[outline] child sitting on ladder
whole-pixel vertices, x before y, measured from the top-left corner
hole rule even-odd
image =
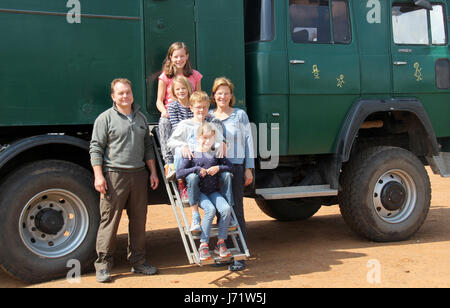
[[[227,201],[219,192],[219,172],[232,172],[232,164],[225,158],[217,158],[215,154],[211,149],[215,142],[216,132],[212,124],[206,122],[197,129],[197,142],[192,159],[184,158],[176,172],[179,179],[196,175],[200,177],[194,177],[198,181],[188,181],[191,185],[188,184],[188,196],[193,203],[198,203],[200,207],[204,210],[204,217],[201,226],[201,232],[199,252],[199,259],[203,261],[211,259],[211,255],[209,251],[209,237],[213,220],[216,215],[216,209],[220,214],[218,240],[214,252],[222,258],[229,258],[231,255],[226,246],[225,241],[228,235],[228,228],[231,217],[231,208]]]

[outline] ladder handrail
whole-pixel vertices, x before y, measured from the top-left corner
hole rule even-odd
[[[180,219],[175,206],[176,202],[173,197],[172,191],[169,183],[165,176],[164,171],[164,167],[160,153],[156,146],[156,142],[155,137],[151,134],[153,144],[155,148],[155,153],[162,175],[171,204],[177,223],[180,234],[184,232],[181,224]],[[185,248],[188,259],[191,264],[195,262],[193,260],[189,250],[188,244],[185,237],[183,236],[182,235],[182,240]],[[180,198],[177,190],[175,190],[175,194],[176,198]]]

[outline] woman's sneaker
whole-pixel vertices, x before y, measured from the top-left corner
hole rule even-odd
[[[199,248],[199,255],[200,261],[204,261],[212,259],[211,258],[211,256],[209,250],[208,244],[204,243],[202,243]]]
[[[214,253],[220,256],[220,258],[228,258],[232,256],[230,252],[228,250],[224,241],[223,240],[219,240],[221,241],[218,241],[214,251]]]

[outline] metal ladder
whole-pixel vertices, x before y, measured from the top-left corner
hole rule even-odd
[[[179,194],[176,182],[174,181],[168,181],[165,176],[164,165],[161,155],[159,143],[157,143],[155,138],[156,132],[151,135],[155,151],[156,157],[169,198],[177,223],[178,227],[186,253],[188,259],[190,264],[204,265],[208,264],[229,262],[233,258],[236,260],[244,260],[251,256],[250,254],[238,223],[233,227],[229,227],[228,236],[231,237],[233,243],[233,247],[227,247],[232,256],[229,258],[221,258],[211,250],[210,251],[212,258],[205,261],[200,260],[197,245],[196,247],[195,240],[200,239],[200,234],[194,234],[189,230],[190,226],[187,218],[185,214],[184,207]],[[218,237],[218,229],[217,225],[213,225],[210,233],[210,237]],[[231,211],[232,221],[238,222],[237,220],[232,206]],[[238,237],[244,252],[241,251],[237,239]]]

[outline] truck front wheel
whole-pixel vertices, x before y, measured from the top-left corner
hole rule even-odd
[[[69,162],[53,160],[44,160],[23,166],[5,180],[0,190],[0,244],[2,248],[0,252],[0,263],[8,273],[26,282],[34,283],[64,276],[71,269],[67,267],[69,259],[79,261],[80,273],[92,268],[95,255],[95,243],[98,223],[100,219],[98,207],[98,195],[93,188],[93,177],[86,169]]]
[[[345,221],[352,230],[366,238],[378,242],[399,241],[407,239],[413,235],[422,225],[429,211],[431,196],[431,189],[428,175],[421,161],[412,153],[401,148],[381,146],[366,149],[356,154],[354,158],[343,168],[341,178],[342,191],[340,193],[340,210]]]

